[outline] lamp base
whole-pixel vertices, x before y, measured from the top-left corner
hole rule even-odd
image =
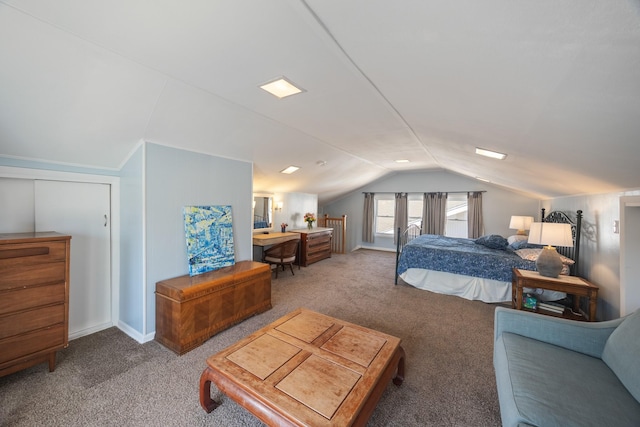
[[[563,266],[561,258],[554,247],[549,246],[545,246],[538,257],[536,262],[536,266],[539,273],[542,276],[555,278],[559,275],[562,270]]]

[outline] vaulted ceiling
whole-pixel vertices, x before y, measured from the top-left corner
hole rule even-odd
[[[255,191],[316,193],[325,203],[382,176],[404,170],[444,169],[544,198],[640,188],[640,0],[487,0],[224,0],[159,1],[155,0],[1,0],[0,5],[0,156],[118,170],[142,140],[254,163]],[[259,89],[261,84],[283,75],[306,91],[280,100]],[[476,146],[508,154],[503,162],[475,155]],[[278,172],[291,164],[301,168],[290,176]]]

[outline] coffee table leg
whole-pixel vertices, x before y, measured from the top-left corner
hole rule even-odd
[[[210,391],[211,387],[211,380],[209,377],[209,373],[212,372],[208,366],[203,372],[200,379],[200,403],[202,407],[207,413],[211,412],[219,406],[219,403],[215,402],[211,397]]]
[[[399,346],[398,350],[399,354],[399,358],[397,367],[397,371],[395,377],[393,378],[393,382],[396,386],[400,386],[403,383],[405,371],[405,353],[403,348]]]

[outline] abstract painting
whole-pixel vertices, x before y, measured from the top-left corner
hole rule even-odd
[[[235,257],[233,237],[232,217],[231,206],[184,206],[184,217],[189,273],[192,276],[235,264]]]

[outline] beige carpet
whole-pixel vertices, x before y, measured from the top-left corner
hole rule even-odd
[[[207,357],[298,307],[305,307],[402,338],[406,354],[406,375],[403,385],[398,387],[390,383],[367,426],[500,426],[500,417],[492,362],[494,305],[423,291],[402,283],[394,287],[395,253],[359,250],[346,255],[337,255],[295,272],[295,277],[288,270],[272,281],[272,309],[218,334],[201,346],[180,357],[155,342],[140,345],[115,327],[71,342],[69,348],[59,353],[57,370],[50,374],[44,364],[0,378],[0,426],[262,426],[257,419],[216,390],[216,398],[221,399],[222,405],[207,415],[198,404],[198,382]]]

